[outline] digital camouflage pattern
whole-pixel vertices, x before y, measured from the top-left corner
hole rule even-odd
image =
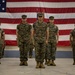
[[[47,24],[45,22],[39,23],[37,20],[36,24],[35,22],[33,26],[34,30],[34,34],[35,32],[34,37],[35,41],[39,43],[42,43],[46,41],[46,36]]]
[[[0,60],[2,57],[2,55],[4,43],[4,32],[0,27]]]
[[[49,31],[49,35],[48,48],[48,59],[51,60],[55,60],[56,49],[57,39],[56,41],[56,36],[58,32],[58,27],[51,23],[48,23]]]
[[[27,22],[26,24],[21,24],[17,26],[19,36],[18,34],[18,41],[21,42],[26,42],[24,41],[29,42],[30,41],[31,29],[31,24],[30,26]]]
[[[17,35],[18,38],[17,39],[19,48],[20,50],[20,61],[27,61],[28,59],[28,54],[27,56],[28,52],[30,43],[30,40],[31,36],[30,38],[31,34],[31,25],[27,24],[29,23],[23,24],[22,23],[18,25],[17,26],[18,37]]]
[[[71,31],[71,35],[72,39],[71,42],[73,54],[74,64],[75,62],[75,28]]]
[[[37,62],[43,62],[45,57],[45,53],[46,45],[46,37],[47,33],[46,35],[47,28],[47,24],[45,22],[39,23],[39,21],[35,22],[33,25],[34,31],[34,35],[35,49],[35,58]]]

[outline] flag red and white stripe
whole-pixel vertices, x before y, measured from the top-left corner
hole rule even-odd
[[[40,12],[44,12],[45,14],[45,21],[48,22],[49,15],[50,16],[54,16],[55,18],[55,23],[58,27],[59,28],[59,32],[60,36],[59,37],[59,41],[58,45],[61,46],[68,46],[70,45],[69,40],[70,31],[74,28],[75,18],[75,0],[7,0],[6,5],[6,12],[2,13],[1,11],[0,14],[0,21],[2,22],[2,26],[0,26],[4,29],[5,33],[5,37],[6,45],[16,46],[17,45],[16,38],[16,29],[17,23],[18,25],[21,21],[21,15],[26,14],[28,18],[27,22],[28,21],[31,25],[32,24],[36,21],[37,13]]]

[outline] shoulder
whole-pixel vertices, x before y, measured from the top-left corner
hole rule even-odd
[[[17,25],[17,29],[18,29],[22,26],[21,23]]]
[[[28,23],[26,24],[30,27],[32,27],[32,25]]]
[[[47,27],[49,25],[45,22],[43,22],[43,26]]]
[[[72,34],[74,32],[74,28],[73,31],[72,29],[70,33]]]
[[[39,22],[37,21],[32,24],[34,25],[38,23]]]
[[[58,26],[55,27],[58,29]]]
[[[74,32],[74,30],[71,30],[70,35],[73,36]]]
[[[21,25],[19,24],[16,26],[19,27]]]
[[[27,22],[24,24],[29,25],[31,25]]]
[[[0,28],[0,33],[5,34],[4,30]]]
[[[47,25],[46,21],[45,23],[44,21],[43,24]]]
[[[38,21],[37,21],[33,23],[33,29],[38,23]]]
[[[0,31],[4,31],[4,30],[0,28]]]
[[[31,29],[32,27],[32,25],[28,23],[29,28]]]

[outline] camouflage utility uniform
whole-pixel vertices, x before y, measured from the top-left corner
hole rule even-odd
[[[43,64],[45,56],[46,44],[46,35],[47,27],[47,23],[43,22],[39,23],[39,21],[37,21],[33,24],[34,34],[34,40],[35,44],[34,42],[35,46],[35,59],[37,63],[38,65],[39,63],[39,67],[40,65],[43,69],[44,68]],[[39,13],[38,16],[43,16],[43,14],[41,13]],[[36,68],[38,67],[37,65]]]
[[[55,60],[56,48],[57,41],[56,36],[58,32],[58,27],[56,26],[52,23],[48,23],[49,31],[49,35],[48,48],[48,57],[47,57],[49,61],[48,64],[48,66],[52,64],[54,64],[55,67],[54,60]],[[53,62],[52,63],[52,61],[53,61]]]
[[[28,54],[27,56],[30,44],[30,40],[31,30],[31,25],[27,24],[29,23],[22,24],[21,22],[21,24],[17,26],[18,37],[17,35],[18,39],[17,37],[18,43],[18,44],[20,51],[20,61],[25,64],[26,63],[28,62],[26,62],[28,59]]]

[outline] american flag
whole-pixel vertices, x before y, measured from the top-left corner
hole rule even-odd
[[[16,46],[17,45],[16,38],[16,29],[17,23],[18,25],[21,21],[21,15],[26,14],[28,18],[28,23],[33,24],[36,20],[38,11],[39,12],[44,12],[45,16],[45,20],[43,21],[48,22],[49,15],[50,16],[54,16],[55,18],[55,24],[58,26],[59,30],[59,41],[58,46],[68,46],[70,45],[69,38],[70,31],[74,28],[75,18],[75,0],[0,0],[0,16],[1,28],[3,28],[5,32],[5,37],[6,45],[12,46]]]

